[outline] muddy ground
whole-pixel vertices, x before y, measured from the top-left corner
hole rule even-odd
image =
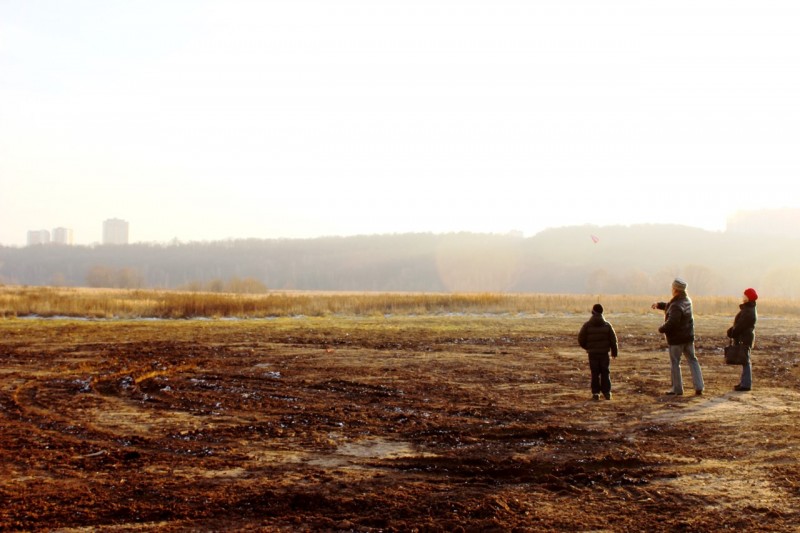
[[[667,397],[669,367],[663,339],[655,333],[658,316],[611,316],[621,340],[621,356],[612,362],[613,400],[590,401],[586,355],[576,346],[575,335],[585,317],[306,318],[247,321],[146,321],[0,320],[0,530],[119,531],[261,530],[272,531],[793,531],[800,522],[800,428],[800,342],[796,320],[764,320],[759,324],[752,393],[733,392],[741,368],[722,364],[721,348],[731,317],[699,318],[698,351],[707,382],[704,396]],[[688,368],[683,364],[685,385],[692,392]]]

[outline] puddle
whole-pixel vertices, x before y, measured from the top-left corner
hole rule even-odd
[[[337,448],[336,453],[341,455],[371,459],[385,459],[414,456],[418,455],[410,442],[395,441],[379,438],[371,439],[345,443]]]
[[[358,463],[362,460],[373,460],[394,459],[406,457],[418,457],[422,455],[410,442],[392,440],[381,438],[373,438],[343,443],[332,453],[318,456],[308,461],[310,465],[330,468],[348,466],[355,468],[361,467]]]

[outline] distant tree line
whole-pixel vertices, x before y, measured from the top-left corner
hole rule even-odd
[[[750,285],[776,297],[800,298],[800,243],[797,238],[708,231],[676,225],[640,225],[632,226],[581,226],[546,230],[526,239],[520,234],[433,233],[353,236],[306,239],[233,240],[212,242],[83,246],[42,245],[25,247],[0,247],[0,284],[179,289],[226,292],[256,292],[286,290],[442,292],[513,292],[617,294],[659,294],[667,292],[672,278],[679,275],[688,279],[692,294],[737,294]]]

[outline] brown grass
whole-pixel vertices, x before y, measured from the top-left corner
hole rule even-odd
[[[668,296],[616,295],[605,296],[589,295],[477,293],[367,293],[345,292],[272,292],[262,295],[222,294],[173,291],[36,287],[2,286],[0,290],[0,317],[53,316],[100,318],[189,318],[198,317],[221,318],[262,318],[267,317],[349,315],[355,316],[473,314],[588,314],[593,303],[601,302],[608,313],[651,313],[650,304],[656,300],[665,300]],[[732,316],[738,309],[738,299],[730,297],[695,297],[694,301],[697,314]],[[758,311],[775,316],[800,316],[800,300],[766,300],[761,302]]]

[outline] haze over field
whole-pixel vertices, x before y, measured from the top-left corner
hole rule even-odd
[[[655,223],[681,224],[714,231],[725,229],[727,217],[738,211],[800,206],[791,185],[800,175],[800,33],[800,5],[790,0],[638,2],[459,0],[325,2],[321,0],[283,2],[172,0],[125,2],[99,0],[0,1],[0,245],[24,245],[28,230],[71,227],[78,245],[100,241],[102,220],[119,217],[130,222],[131,242],[160,242],[249,238],[300,238],[327,235],[458,231],[536,234],[547,227]]]

